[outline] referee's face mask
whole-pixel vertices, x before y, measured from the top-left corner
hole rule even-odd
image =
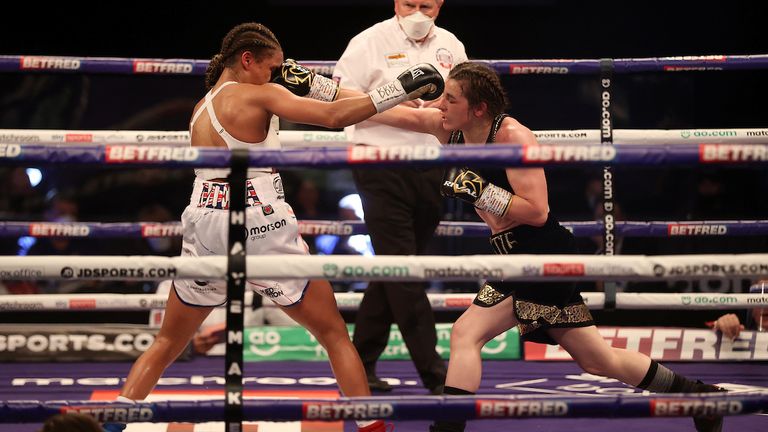
[[[409,39],[419,41],[425,38],[429,33],[434,25],[434,21],[438,14],[444,0],[395,0],[395,12],[397,16],[399,24]]]
[[[420,12],[417,12],[405,17],[398,17],[400,25],[408,37],[410,39],[418,41],[426,37],[429,33],[433,25],[433,19]]]

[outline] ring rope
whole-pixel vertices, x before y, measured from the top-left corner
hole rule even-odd
[[[104,238],[143,238],[178,237],[183,234],[181,222],[98,223],[100,222],[45,222],[15,221],[13,222],[0,222],[0,237],[10,237],[27,236],[39,238],[52,237]],[[615,235],[627,237],[735,236],[763,236],[768,234],[768,220],[728,220],[724,221],[615,221]],[[299,232],[303,235],[364,235],[368,233],[364,222],[356,220],[335,221],[331,220],[301,220],[299,224]],[[486,224],[481,222],[464,222],[442,221],[435,230],[435,237],[485,237],[491,234]],[[590,237],[600,235],[604,224],[599,221],[572,221],[559,223],[578,237]]]
[[[135,311],[161,309],[166,306],[167,295],[161,294],[37,294],[33,295],[0,295],[0,311],[81,311],[85,310],[102,311],[108,310]],[[768,307],[768,296],[760,294],[700,293],[629,293],[617,292],[615,309],[662,309],[695,310],[744,309]],[[465,310],[475,298],[475,293],[427,293],[428,298],[433,310]],[[334,293],[339,310],[357,310],[362,300],[363,293]],[[588,307],[593,310],[605,309],[605,292],[582,292],[581,294]],[[245,294],[244,306],[252,306],[254,293],[248,290]],[[264,302],[263,307],[277,307],[273,302]]]
[[[120,74],[145,75],[149,74],[170,75],[189,75],[200,76],[205,74],[210,60],[96,57],[18,55],[1,55],[0,60],[0,72],[24,72],[111,74]],[[758,54],[756,55],[710,55],[612,59],[616,73],[702,71],[745,70],[762,70],[768,68],[768,54]],[[501,74],[551,74],[555,75],[570,74],[598,74],[601,69],[601,59],[522,59],[518,60],[474,60],[487,64]],[[336,64],[335,61],[310,61],[299,61],[304,66],[319,74],[331,75]]]
[[[101,144],[190,145],[189,131],[141,131],[119,130],[61,130],[39,129],[0,129],[0,143],[49,145],[54,144],[77,144],[96,143]],[[654,144],[717,143],[768,143],[768,128],[722,128],[716,129],[613,129],[614,140],[628,145],[637,144],[650,145]],[[285,147],[328,146],[346,146],[350,144],[347,134],[343,131],[308,130],[304,131],[290,130],[279,130],[281,145]],[[576,130],[546,130],[532,131],[540,144],[599,144],[601,132],[597,129],[578,129]]]
[[[376,419],[401,420],[466,420],[540,417],[545,418],[602,417],[685,417],[695,415],[742,415],[765,412],[768,408],[768,391],[754,394],[657,394],[649,396],[627,395],[607,395],[584,397],[563,397],[515,395],[437,396],[407,397],[354,397],[334,399],[243,399],[243,420],[286,421],[310,420],[325,421]],[[100,422],[200,422],[221,421],[224,413],[224,401],[169,401],[129,404],[104,401],[10,401],[0,402],[0,423],[39,423],[41,419],[63,412],[79,412],[93,416]]]
[[[353,146],[346,148],[323,147],[311,152],[297,148],[275,150],[253,149],[249,151],[249,166],[332,168],[380,166],[432,166],[469,164],[483,166],[602,166],[606,164],[628,166],[686,166],[724,164],[731,166],[768,166],[768,144],[722,144],[636,145],[616,144],[612,146],[592,145],[543,145],[525,146],[514,144],[502,143],[493,146],[435,146],[431,145],[413,146],[406,145],[385,147],[365,146]],[[230,149],[174,146],[165,145],[151,146],[112,144],[82,145],[67,147],[27,144],[0,144],[0,165],[16,165],[61,164],[187,168],[198,167],[229,167],[231,155]]]
[[[440,256],[432,255],[409,256],[309,255],[305,256],[269,255],[247,257],[247,277],[267,279],[323,279],[345,281],[373,280],[428,281],[437,279],[453,281],[487,279],[492,280],[550,281],[569,280],[614,280],[619,281],[642,280],[738,278],[761,278],[768,274],[768,254],[674,255],[645,256],[641,255],[606,256],[582,255],[535,255],[521,254],[514,257],[495,255]],[[56,280],[162,280],[175,278],[186,279],[226,279],[226,256],[193,257],[133,256],[0,256],[0,279],[25,280],[51,279]]]

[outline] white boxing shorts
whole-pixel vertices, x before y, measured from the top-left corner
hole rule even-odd
[[[280,174],[266,174],[248,180],[246,184],[246,226],[247,232],[246,247],[248,255],[283,254],[309,255],[308,247],[299,233],[297,220],[291,206],[285,202]],[[181,256],[199,257],[217,255],[226,255],[228,250],[228,227],[229,185],[224,182],[207,181],[196,178],[190,202],[182,214],[183,240]],[[193,306],[218,306],[226,303],[226,280],[195,280],[175,279],[174,286],[178,297],[184,303]],[[245,287],[282,306],[290,306],[302,301],[308,283],[308,279],[284,280],[249,279]]]

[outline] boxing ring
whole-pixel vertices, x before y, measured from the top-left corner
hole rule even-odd
[[[327,362],[274,362],[242,363],[242,342],[229,341],[224,362],[219,358],[197,358],[170,366],[150,400],[136,405],[112,403],[132,363],[5,363],[0,378],[0,430],[33,431],[49,415],[72,410],[86,412],[103,421],[143,422],[127,429],[182,431],[221,430],[212,423],[226,419],[228,428],[243,421],[273,421],[290,423],[246,423],[243,430],[353,430],[352,423],[338,420],[382,417],[396,421],[397,430],[426,430],[430,419],[471,419],[468,430],[611,430],[616,428],[665,431],[692,430],[691,414],[727,414],[725,430],[768,430],[768,363],[676,363],[674,370],[727,388],[729,393],[713,395],[651,395],[612,380],[585,374],[573,363],[486,361],[483,383],[476,397],[422,397],[416,372],[408,361],[381,362],[378,373],[396,386],[392,397],[340,398]],[[600,221],[563,223],[578,236],[602,236],[606,246],[617,236],[766,236],[768,220],[684,221],[614,221],[611,166],[665,166],[686,168],[721,165],[763,169],[768,163],[768,128],[715,130],[614,130],[611,121],[611,82],[614,74],[660,71],[768,69],[768,55],[640,59],[487,61],[503,74],[599,74],[601,81],[599,129],[564,131],[535,131],[542,146],[497,145],[487,148],[401,146],[389,149],[350,147],[343,132],[282,131],[285,150],[251,150],[248,154],[216,149],[190,148],[187,132],[4,130],[1,135],[19,139],[0,143],[0,165],[31,166],[57,163],[75,166],[180,168],[229,166],[243,180],[245,166],[332,168],[415,165],[424,166],[451,165],[583,167],[603,169],[605,217]],[[364,257],[360,256],[248,257],[232,252],[229,256],[202,258],[139,256],[0,257],[0,274],[11,280],[160,280],[174,277],[227,279],[231,290],[243,277],[294,278],[322,278],[339,281],[380,280],[420,280],[475,281],[479,279],[642,281],[741,277],[756,279],[768,275],[768,254],[639,256],[521,255],[513,262],[502,256],[472,256]],[[0,56],[0,72],[23,71],[136,74],[203,74],[208,61],[17,56]],[[0,236],[120,238],[174,237],[182,234],[179,223],[19,222],[0,222]],[[750,308],[768,305],[763,294],[700,294],[701,301],[686,303],[685,294],[641,294],[617,292],[609,287],[605,292],[584,293],[590,308],[640,309],[655,308]],[[92,310],[144,310],[164,306],[164,297],[154,295],[73,295],[1,296],[1,310],[81,311],[84,299]],[[301,221],[302,234],[354,235],[366,233],[361,221]],[[483,224],[443,222],[436,233],[444,237],[484,236],[489,233]],[[469,305],[473,294],[429,295],[434,308],[461,310]],[[342,309],[355,309],[362,295],[342,292],[336,296]],[[303,62],[317,73],[330,74],[333,62]],[[242,319],[229,306],[228,328],[242,332]],[[235,363],[244,371],[237,377],[223,371]],[[250,297],[230,296],[238,307],[249,304]],[[243,222],[230,224],[230,232],[244,233]]]

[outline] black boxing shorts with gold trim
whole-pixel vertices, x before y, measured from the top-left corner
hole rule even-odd
[[[551,328],[583,327],[593,325],[594,321],[581,295],[576,283],[567,281],[549,282],[505,282],[494,281],[486,282],[478,293],[473,303],[481,307],[492,307],[508,297],[513,297],[515,318],[519,321],[519,331],[523,339],[535,342],[551,344],[557,344],[544,330]],[[490,236],[489,240],[495,253],[502,255],[527,254],[577,254],[574,236],[550,216],[545,224],[540,227],[524,225]]]

